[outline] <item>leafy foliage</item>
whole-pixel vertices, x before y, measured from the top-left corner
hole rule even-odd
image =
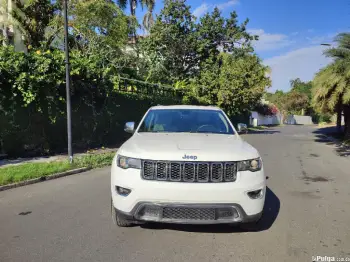
[[[48,0],[32,0],[24,2],[20,0],[15,0],[14,3],[16,7],[13,10],[12,14],[15,19],[20,23],[27,34],[26,44],[32,46],[36,48],[40,47],[42,42],[45,40],[45,33],[48,26],[50,22],[54,17],[56,12],[59,8],[59,5]]]
[[[311,115],[314,113],[311,109],[311,96],[312,83],[311,81],[307,82],[304,82],[297,78],[290,81],[291,87],[290,91],[285,93],[281,90],[277,90],[274,94],[268,93],[266,95],[267,100],[272,103],[276,105],[281,112],[285,115],[290,114],[300,114],[302,113]]]
[[[155,4],[155,0],[129,0],[129,5],[130,9],[131,19],[136,18],[136,9],[139,3],[140,4],[141,4],[142,9],[145,5],[147,7],[147,11],[144,16],[143,19],[143,25],[146,30],[149,30],[153,24],[154,20],[153,19],[153,11]],[[127,8],[128,2],[127,0],[118,0],[117,2],[119,6],[123,9]],[[132,35],[135,34],[135,28],[133,27],[131,28],[132,34]]]
[[[292,89],[291,87],[292,92],[293,91],[307,95],[308,99],[311,100],[312,86],[312,81],[304,82],[299,79],[301,78],[297,78],[290,81]]]
[[[266,76],[267,67],[263,66],[259,61],[259,58],[254,55],[248,54],[240,57],[236,57],[226,53],[221,53],[214,63],[210,58],[203,66],[199,76],[192,81],[191,86],[192,97],[197,99],[200,103],[211,104],[215,104],[225,109],[228,114],[233,115],[237,115],[252,110],[255,105],[260,102],[264,91],[270,84],[270,80]]]
[[[128,30],[128,18],[117,5],[112,2],[101,0],[94,1],[78,1],[75,5],[72,11],[72,17],[70,24],[73,30],[73,35],[75,40],[78,44],[79,48],[91,53],[94,52],[102,46],[109,49],[107,50],[119,49],[124,46],[127,40]]]
[[[146,65],[149,73],[147,79],[156,82],[160,81],[164,83],[170,83],[182,80],[193,74],[196,66],[198,66],[198,55],[196,51],[197,43],[194,19],[190,11],[190,7],[186,5],[184,1],[166,0],[162,9],[150,31],[150,35],[141,44],[143,55],[148,60]]]
[[[179,97],[182,103],[217,105],[225,109],[231,118],[239,119],[247,114],[260,100],[270,82],[266,74],[268,70],[254,52],[250,41],[258,39],[246,31],[248,20],[238,25],[237,13],[233,12],[227,17],[223,17],[217,8],[205,15],[198,22],[193,16],[189,7],[184,0],[166,0],[164,6],[152,27],[152,12],[155,2],[151,0],[130,0],[129,4],[132,8],[138,3],[147,7],[150,34],[134,45],[128,41],[129,37],[134,36],[137,23],[133,8],[129,17],[122,11],[128,3],[124,1],[117,2],[100,0],[92,1],[71,0],[69,4],[69,35],[67,40],[70,48],[70,54],[72,89],[73,147],[80,148],[117,144],[125,138],[122,131],[123,122],[132,119],[138,120],[150,105],[159,104],[179,103]],[[10,155],[26,154],[30,152],[34,154],[47,154],[66,150],[66,118],[65,69],[63,46],[63,30],[62,1],[31,0],[25,3],[17,1],[18,8],[13,11],[13,15],[25,34],[27,48],[26,52],[15,52],[12,47],[0,47],[0,148]],[[138,80],[165,85],[174,87],[166,92],[160,86],[146,85]],[[142,90],[158,90],[145,95]],[[124,82],[124,78],[133,78],[132,82]]]
[[[0,141],[4,150],[10,155],[14,155],[31,153],[36,154],[47,154],[64,151],[66,144],[66,129],[65,77],[64,56],[62,52],[58,50],[45,52],[38,50],[27,53],[15,52],[11,46],[7,48],[0,48]],[[88,57],[77,51],[72,51],[71,56],[72,100],[73,137],[75,149],[117,144],[125,138],[122,132],[123,123],[131,119],[138,120],[151,105],[158,104],[177,103],[173,100],[159,96],[150,97],[120,92],[120,83],[111,70],[100,66],[100,61],[94,56]]]
[[[345,127],[344,131],[347,138],[350,138],[350,33],[342,33],[337,36],[336,40],[338,43],[338,47],[326,50],[325,54],[335,59],[332,63],[324,68],[315,76],[313,90],[313,105],[316,110],[323,112],[338,112],[338,117],[340,120],[340,114],[343,110],[345,121]],[[337,123],[340,123],[339,119]]]
[[[273,116],[277,114],[279,112],[277,107],[275,105],[271,104],[266,104],[260,103],[262,104],[258,104],[254,109],[256,111],[260,114],[266,116]]]
[[[190,11],[190,6],[186,5],[185,0],[166,0],[162,9],[150,31],[150,35],[141,42],[142,55],[146,60],[145,64],[147,73],[146,79],[156,82],[171,83],[197,77],[203,68],[207,67],[207,63],[216,63],[218,57],[221,52],[227,52],[236,57],[242,56],[253,51],[250,41],[258,38],[256,36],[252,36],[246,31],[247,19],[242,25],[238,25],[236,12],[232,12],[229,18],[222,17],[219,9],[215,8],[211,14],[208,13],[200,19],[200,23],[196,23],[194,17]]]

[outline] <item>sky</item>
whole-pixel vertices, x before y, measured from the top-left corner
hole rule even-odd
[[[272,86],[268,89],[269,93],[278,90],[289,91],[291,79],[299,78],[303,81],[307,81],[312,80],[314,75],[323,67],[330,63],[331,59],[324,56],[323,51],[329,47],[320,45],[324,43],[334,45],[334,37],[341,32],[350,32],[350,0],[336,0],[332,1],[320,0],[187,0],[187,4],[191,6],[191,10],[196,17],[201,17],[207,12],[211,12],[216,5],[221,11],[223,16],[228,17],[231,11],[237,11],[239,22],[243,22],[246,18],[250,18],[247,28],[248,31],[259,36],[259,41],[254,42],[255,51],[261,58],[264,64],[269,66],[271,69]],[[163,6],[163,0],[156,0],[155,11],[157,15]],[[141,22],[145,10],[137,10],[138,17]]]

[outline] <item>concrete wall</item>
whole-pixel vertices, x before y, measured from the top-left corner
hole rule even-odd
[[[306,116],[294,115],[290,115],[285,119],[286,124],[297,125],[295,124],[304,125],[309,125],[313,124],[311,116]]]
[[[276,116],[266,116],[262,115],[255,111],[254,111],[252,112],[251,113],[251,120],[250,124],[254,126],[265,125],[277,125],[281,124],[281,115],[279,114],[274,115]]]

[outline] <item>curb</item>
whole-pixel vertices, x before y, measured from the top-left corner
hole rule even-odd
[[[76,174],[81,173],[87,171],[91,169],[91,167],[83,167],[85,168],[81,168],[65,171],[66,172],[57,173],[52,175],[39,177],[37,178],[32,179],[19,182],[6,185],[0,186],[0,191],[2,191],[6,190],[23,186],[41,182],[48,180],[50,180],[62,177]]]

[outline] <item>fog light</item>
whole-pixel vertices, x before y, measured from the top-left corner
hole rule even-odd
[[[145,207],[144,216],[149,217],[159,217],[161,213],[161,211],[162,211],[160,207],[154,206],[147,206]]]
[[[262,197],[264,192],[263,193],[263,189],[261,189],[257,190],[251,191],[247,193],[250,198],[253,199],[258,199]]]
[[[131,190],[129,189],[117,186],[116,185],[116,190],[119,195],[124,196],[128,196],[131,192]]]
[[[232,208],[218,208],[217,211],[217,215],[218,219],[226,219],[235,218],[239,217],[239,216],[236,210]]]
[[[162,212],[162,208],[159,206],[144,205],[137,213],[137,217],[140,219],[145,220],[156,221],[160,219],[161,217]]]

